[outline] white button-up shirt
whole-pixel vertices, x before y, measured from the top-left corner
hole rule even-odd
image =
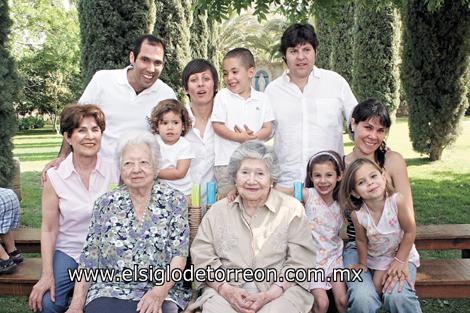
[[[125,134],[129,129],[149,131],[149,126],[146,118],[150,115],[151,111],[160,101],[171,98],[176,100],[176,95],[170,87],[160,80],[157,80],[154,84],[137,95],[135,91],[128,81],[127,76],[127,72],[130,67],[124,69],[112,70],[103,70],[97,72],[87,86],[79,101],[80,104],[94,104],[98,106],[103,110],[106,120],[106,128],[103,134],[100,153],[107,157],[114,157],[117,141],[119,137]]]
[[[212,116],[212,122],[223,122],[229,130],[234,131],[234,127],[237,126],[244,131],[244,124],[255,133],[260,130],[265,122],[270,122],[274,120],[274,116],[272,110],[268,97],[264,94],[251,88],[251,95],[247,100],[239,95],[232,92],[226,88],[218,92],[214,100],[214,106]],[[215,142],[215,166],[223,166],[228,165],[231,155],[238,147],[240,143],[222,138],[216,135]]]
[[[306,168],[309,158],[317,152],[325,150],[333,150],[343,155],[343,141],[342,137],[343,119],[346,118],[348,123],[353,109],[356,105],[357,101],[345,79],[335,72],[314,67],[308,79],[308,83],[302,92],[298,86],[291,82],[286,72],[268,85],[265,92],[269,97],[276,120],[275,124],[274,147],[278,157],[281,168],[281,173],[278,184],[284,187],[293,188],[294,181],[305,181]]]
[[[205,128],[203,136],[201,136],[200,130],[194,127],[196,121],[190,106],[188,107],[188,111],[193,127],[184,137],[191,143],[191,148],[195,156],[195,157],[191,162],[190,171],[192,183],[199,184],[201,185],[200,191],[201,197],[201,204],[206,204],[206,186],[207,182],[215,180],[214,173],[215,152],[214,147],[214,139],[216,135],[212,126],[212,122],[210,117]]]

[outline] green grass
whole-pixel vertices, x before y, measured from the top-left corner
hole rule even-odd
[[[456,142],[445,150],[441,160],[433,162],[413,150],[409,140],[407,120],[402,118],[396,120],[387,139],[387,143],[390,148],[401,153],[406,159],[412,187],[417,224],[470,223],[470,117],[464,120],[462,133]],[[56,156],[63,138],[48,128],[19,133],[14,139],[15,148],[13,153],[21,160],[22,195],[23,193],[21,224],[32,227],[40,227],[40,199],[41,191],[39,183],[39,176],[45,164]],[[440,312],[453,313],[470,312],[470,300],[454,300],[450,301],[436,300],[421,300],[423,312],[436,313]],[[30,312],[27,306],[27,300],[23,297],[2,297],[0,301],[0,313],[21,312]],[[420,251],[421,257],[426,258],[460,258],[460,251]],[[348,153],[354,147],[345,135],[345,149]]]

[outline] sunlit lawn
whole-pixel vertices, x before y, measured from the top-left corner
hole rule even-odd
[[[390,148],[399,152],[404,156],[407,162],[410,179],[412,185],[417,224],[455,223],[470,223],[470,118],[465,118],[463,125],[463,131],[455,144],[445,150],[442,159],[431,163],[426,157],[413,151],[408,134],[407,119],[398,119],[392,127],[387,142]],[[40,227],[40,193],[39,178],[40,172],[46,163],[57,155],[62,138],[46,128],[17,135],[14,139],[15,148],[14,153],[21,161],[22,194],[23,192],[21,224],[32,227]],[[433,300],[422,300],[423,312],[470,312],[470,300],[447,301]],[[7,312],[30,312],[26,304],[26,298],[16,297],[0,298],[0,313]],[[422,257],[452,258],[461,256],[458,251],[450,251],[436,252],[420,251]],[[345,135],[346,149],[348,153],[352,148],[352,144]]]

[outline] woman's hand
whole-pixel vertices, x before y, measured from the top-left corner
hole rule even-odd
[[[164,301],[168,294],[168,292],[161,286],[157,286],[147,292],[142,298],[137,305],[137,311],[143,313],[157,313],[161,312],[162,306]]]
[[[274,289],[272,288],[264,292],[262,292],[255,294],[250,295],[247,297],[247,301],[252,302],[250,309],[252,309],[255,313],[259,310],[266,304],[279,297],[283,294],[283,290],[281,287],[277,286]]]
[[[250,308],[252,301],[248,301],[249,294],[244,289],[232,286],[227,283],[223,283],[218,289],[220,294],[237,312],[244,313],[252,313],[257,312]]]
[[[354,264],[349,265],[350,270],[351,269],[362,270],[362,272],[366,272],[368,271],[368,267],[366,265],[358,263]]]
[[[395,260],[394,260],[386,274],[384,276],[382,280],[383,287],[382,292],[386,292],[391,293],[398,282],[399,286],[398,292],[402,291],[407,281],[413,291],[415,290],[414,285],[409,278],[408,267],[408,262],[401,263]]]
[[[42,311],[42,300],[45,293],[49,290],[50,292],[50,297],[52,302],[55,302],[55,282],[54,278],[52,274],[48,275],[42,275],[39,281],[33,286],[32,291],[29,297],[29,306],[34,312],[38,311]]]

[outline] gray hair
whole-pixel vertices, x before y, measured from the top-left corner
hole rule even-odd
[[[273,182],[277,182],[280,174],[280,169],[278,160],[277,156],[272,148],[267,146],[262,142],[258,140],[250,140],[242,144],[235,150],[230,159],[228,166],[228,171],[231,178],[235,181],[236,174],[240,167],[243,160],[246,159],[256,159],[264,161],[269,172]]]
[[[118,161],[120,167],[122,164],[122,156],[124,151],[127,147],[129,145],[145,144],[149,147],[151,159],[155,170],[158,171],[159,161],[161,160],[160,149],[157,139],[155,136],[148,132],[140,131],[131,131],[119,138],[116,149],[116,158]]]

